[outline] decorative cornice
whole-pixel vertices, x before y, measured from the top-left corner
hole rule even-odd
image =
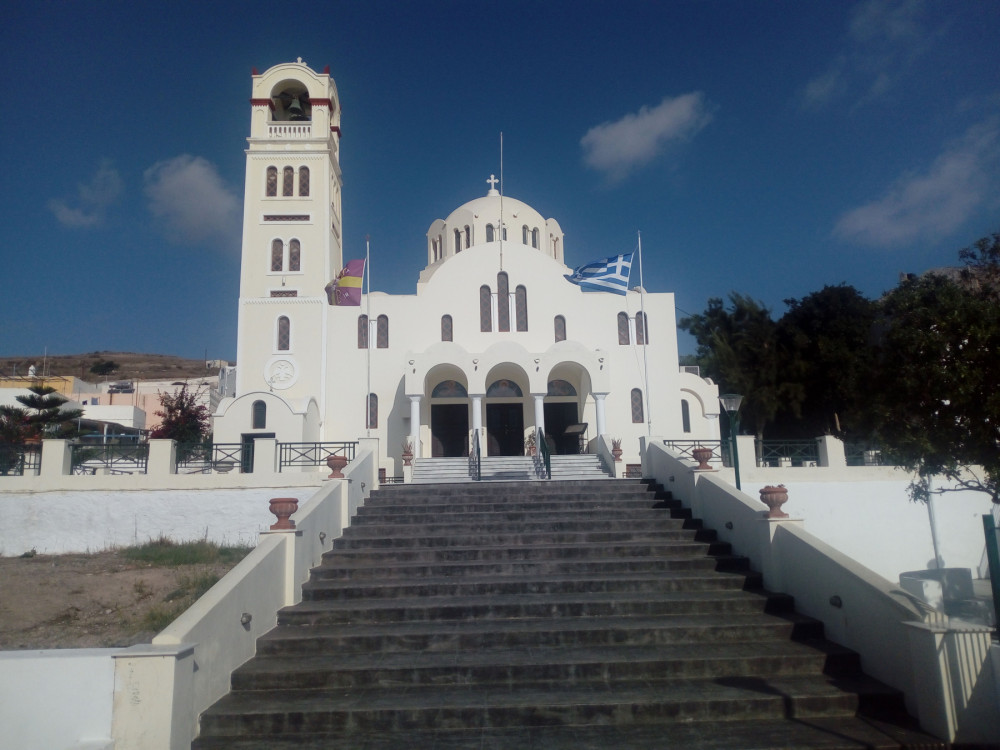
[[[265,297],[242,298],[239,304],[252,306],[263,305],[275,305],[279,306],[294,305],[327,305],[327,300],[323,297],[296,297],[292,298],[284,297],[279,298]]]
[[[331,132],[337,134],[338,138],[342,138],[342,135],[340,126],[335,125],[331,125],[330,128]]]
[[[252,106],[268,106],[271,111],[275,111],[275,105],[271,99],[257,99],[251,98],[250,102]]]

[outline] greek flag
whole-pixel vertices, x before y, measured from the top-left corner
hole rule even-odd
[[[623,295],[627,293],[632,257],[633,253],[626,253],[589,263],[577,268],[572,275],[565,275],[566,280],[578,285],[585,291],[604,291]]]

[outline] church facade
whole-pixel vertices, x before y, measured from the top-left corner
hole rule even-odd
[[[403,443],[413,444],[416,457],[466,456],[476,439],[483,455],[524,455],[526,438],[541,427],[555,453],[592,452],[598,435],[622,440],[625,461],[638,463],[639,437],[651,434],[680,439],[719,439],[717,386],[678,366],[674,295],[630,290],[625,294],[586,292],[568,280],[563,231],[557,222],[517,199],[499,193],[492,175],[482,194],[431,223],[426,238],[427,263],[412,295],[360,294],[360,305],[337,304],[329,285],[344,269],[341,215],[340,102],[330,71],[317,73],[298,61],[253,74],[251,133],[248,141],[238,331],[236,395],[222,400],[214,416],[215,442],[245,442],[272,436],[283,442],[339,441],[378,437],[381,467],[389,475],[402,474]]]

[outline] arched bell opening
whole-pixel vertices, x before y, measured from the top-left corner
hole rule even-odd
[[[274,105],[273,114],[273,121],[307,122],[312,120],[312,108],[307,87],[299,81],[287,80],[276,85],[272,90],[271,99]]]

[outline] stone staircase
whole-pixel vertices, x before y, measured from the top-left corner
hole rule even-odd
[[[898,692],[861,674],[857,655],[823,639],[822,624],[796,614],[790,597],[762,591],[760,578],[665,492],[634,480],[501,482],[384,487],[374,493],[304,586],[302,602],[279,612],[278,627],[258,640],[257,655],[232,674],[232,691],[203,714],[195,749],[333,748],[355,750],[499,749],[578,750],[685,747],[706,750],[745,748],[945,748],[944,744],[911,728]]]
[[[469,458],[423,458],[414,460],[412,484],[432,484],[466,482],[470,481]],[[531,481],[540,479],[535,459],[527,456],[482,457],[480,473],[481,481]],[[552,455],[550,465],[553,480],[609,479],[609,475],[596,455],[584,454],[580,455]]]

